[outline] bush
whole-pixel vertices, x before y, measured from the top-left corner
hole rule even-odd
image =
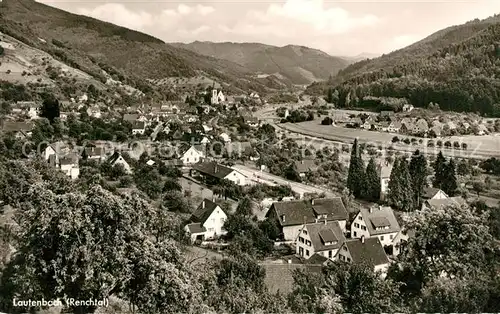
[[[329,117],[325,117],[322,121],[321,124],[324,125],[332,125],[333,123],[333,119]]]
[[[395,135],[392,139],[392,142],[395,143],[399,142],[401,140],[396,136]]]

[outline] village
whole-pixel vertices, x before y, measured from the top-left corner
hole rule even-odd
[[[86,180],[90,167],[107,178],[107,184],[114,189],[127,193],[135,189],[142,190],[153,203],[163,203],[167,210],[180,213],[184,218],[183,229],[189,240],[189,245],[197,254],[224,255],[241,226],[227,223],[245,207],[250,217],[256,218],[259,241],[270,244],[255,244],[258,252],[266,252],[260,263],[266,270],[266,284],[270,291],[288,293],[293,289],[293,271],[297,269],[317,270],[336,261],[367,265],[384,278],[390,266],[414,234],[405,228],[405,220],[412,212],[397,210],[387,202],[393,165],[382,161],[377,165],[377,196],[368,202],[353,199],[346,190],[346,172],[349,161],[336,164],[337,170],[331,171],[331,161],[325,151],[298,144],[254,114],[265,102],[255,93],[235,97],[224,95],[223,90],[213,89],[186,97],[185,102],[173,101],[150,105],[132,106],[110,110],[104,103],[94,103],[86,93],[61,103],[57,123],[63,123],[67,135],[59,136],[59,141],[49,142],[41,134],[44,126],[36,123],[43,111],[41,102],[19,102],[11,104],[11,111],[2,121],[2,133],[24,143],[22,149],[24,157],[40,160],[74,180]],[[432,126],[423,118],[402,118],[392,112],[382,112],[377,115],[370,114],[327,116],[324,124],[425,136],[432,132],[440,135],[442,130],[473,129],[479,133],[490,131],[482,122],[441,122],[442,117],[433,118]],[[422,191],[421,209],[466,205],[467,192],[449,194],[429,182]],[[101,128],[90,137],[82,123]],[[280,156],[290,159],[291,164],[272,161]],[[297,149],[309,156],[298,157],[289,152]],[[286,143],[270,149],[277,137]],[[344,145],[347,154],[357,148]],[[405,108],[405,114],[415,113],[416,109]],[[332,181],[338,184],[332,190]]]

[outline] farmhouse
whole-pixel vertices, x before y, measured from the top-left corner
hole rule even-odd
[[[296,244],[296,254],[302,258],[309,259],[315,255],[319,255],[329,259],[333,260],[339,248],[341,247],[345,240],[343,232],[338,222],[339,221],[329,221],[325,220],[321,222],[307,224],[303,225],[295,242]]]
[[[215,162],[201,162],[193,165],[191,171],[190,171],[192,176],[201,176],[205,182],[211,185],[216,184],[223,180],[229,180],[237,185],[242,186],[247,185],[251,183],[249,179],[244,175],[238,171],[228,167],[218,164]]]
[[[449,198],[447,194],[441,190],[437,188],[425,187],[424,190],[424,192],[422,196],[425,200],[436,199],[445,199]]]
[[[430,199],[425,201],[422,205],[422,209],[427,208],[432,209],[438,209],[447,207],[452,206],[466,206],[468,205],[466,201],[460,196],[455,196],[457,197],[452,197],[441,199]]]
[[[227,219],[227,214],[223,211],[221,207],[214,202],[207,199],[204,199],[189,219],[189,223],[185,226],[184,230],[188,233],[192,242],[212,239],[227,233],[224,229],[224,224]]]
[[[334,198],[314,199],[310,201],[299,200],[276,202],[272,204],[266,215],[268,219],[275,221],[281,230],[285,241],[295,241],[301,229],[304,224],[315,223],[319,221],[337,221],[344,232],[346,229],[346,224],[348,217],[347,211],[340,197]]]

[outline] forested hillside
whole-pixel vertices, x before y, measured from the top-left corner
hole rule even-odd
[[[415,106],[425,107],[431,102],[436,103],[444,110],[476,112],[489,116],[500,116],[500,95],[498,91],[500,86],[500,23],[496,23],[499,17],[495,16],[483,21],[475,21],[459,26],[452,27],[434,34],[414,45],[376,59],[359,62],[340,72],[338,76],[326,84],[318,84],[310,86],[309,93],[327,93],[331,89],[336,90],[334,99],[340,107],[366,106],[363,97],[368,96],[405,98]]]

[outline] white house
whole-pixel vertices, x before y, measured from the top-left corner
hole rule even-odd
[[[216,238],[227,233],[224,229],[224,224],[227,220],[227,216],[220,206],[213,201],[206,199],[204,199],[190,218],[190,223],[186,225],[184,229],[190,236],[192,242],[199,240],[203,241]]]
[[[141,121],[134,121],[136,122],[132,123],[132,134],[134,135],[141,134],[139,135],[144,135],[146,128],[146,126],[145,122]]]
[[[91,107],[90,107],[86,110],[87,114],[91,117],[97,118],[101,118],[102,117],[102,113],[100,107],[98,106],[93,106]]]
[[[203,138],[200,142],[200,144],[205,145],[210,143],[210,141],[207,137],[203,137]]]
[[[195,164],[202,161],[206,156],[204,151],[202,147],[198,146],[191,146],[181,155],[180,160],[186,165]]]
[[[300,232],[304,224],[310,224],[325,220],[338,222],[341,229],[344,233],[346,230],[346,224],[348,217],[348,213],[340,197],[330,198],[314,199],[310,201],[299,200],[274,202],[266,214],[267,219],[275,221],[281,232],[285,241],[295,241]]]
[[[410,104],[407,104],[403,105],[403,109],[402,107],[403,112],[409,112],[413,110],[414,108],[414,106]]]
[[[338,250],[346,240],[338,221],[329,221],[325,220],[320,222],[303,225],[295,242],[296,246],[296,254],[301,257],[308,259],[315,254],[318,254],[326,258],[333,260]]]
[[[206,181],[210,181],[214,183],[218,181],[224,180],[228,180],[236,184],[236,185],[243,186],[252,184],[252,181],[240,172],[234,169],[218,164],[215,162],[201,162],[193,165],[191,171],[191,175],[198,175],[203,177]]]
[[[74,179],[78,178],[79,174],[79,169],[78,156],[74,155],[69,155],[59,158],[59,169],[72,179]]]
[[[390,263],[388,258],[378,238],[367,238],[363,237],[359,239],[346,240],[339,250],[335,258],[346,263],[358,263],[356,264],[364,263],[372,266],[375,272],[380,272],[384,278]]]
[[[231,140],[230,136],[226,133],[222,133],[219,135],[222,140],[226,143],[231,142]]]
[[[379,166],[380,186],[381,186],[380,197],[383,200],[387,194],[389,189],[388,187],[389,185],[390,177],[392,170],[392,166],[388,164],[384,165]]]
[[[374,237],[378,238],[383,246],[391,246],[394,238],[401,229],[392,209],[393,208],[381,206],[367,208],[361,208],[360,212],[356,216],[351,225],[351,238],[362,238],[360,237],[370,238]]]
[[[202,125],[204,132],[208,133],[206,132],[209,132],[213,130],[213,127],[205,124]]]
[[[63,142],[59,141],[47,146],[43,152],[42,155],[45,161],[49,161],[50,156],[55,156],[54,160],[57,165],[59,162],[59,158],[66,155],[70,153],[70,148]]]
[[[131,167],[126,161],[120,153],[116,152],[110,157],[111,158],[107,161],[114,167],[116,165],[122,165],[124,169],[127,174],[131,174],[132,172]]]

